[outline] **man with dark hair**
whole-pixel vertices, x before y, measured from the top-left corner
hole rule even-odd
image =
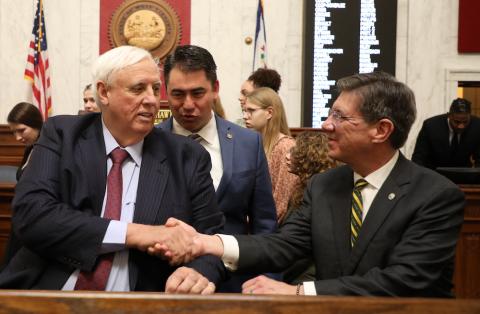
[[[250,75],[246,81],[242,83],[240,93],[239,101],[242,107],[245,103],[246,99],[246,95],[253,91],[255,89],[261,87],[268,87],[278,93],[282,82],[280,74],[276,70],[272,69],[264,68],[259,68]]]
[[[208,154],[200,147],[182,137],[154,128],[153,123],[160,106],[160,92],[161,86],[159,70],[149,51],[133,46],[122,46],[108,51],[98,58],[94,66],[94,94],[102,112],[79,116],[58,116],[49,118],[43,127],[41,135],[33,149],[31,160],[16,188],[13,203],[12,228],[23,245],[0,274],[0,287],[14,289],[131,291],[152,291],[186,293],[214,293],[216,284],[222,280],[225,270],[219,258],[208,256],[196,259],[181,267],[174,267],[187,261],[192,240],[179,228],[173,229],[163,226],[168,217],[177,217],[208,233],[220,232],[224,219],[215,202],[215,193],[209,171],[211,166]],[[162,259],[149,255],[146,248],[157,243],[172,245],[172,254],[161,255]]]
[[[465,167],[480,166],[480,118],[471,115],[471,103],[466,99],[458,98],[453,101],[447,114],[438,115],[425,120],[417,138],[412,160],[418,164],[433,169],[440,167]]]
[[[260,134],[238,126],[221,118],[213,113],[212,109],[215,101],[218,97],[219,84],[216,73],[216,65],[212,56],[206,49],[191,45],[177,47],[173,53],[166,58],[164,66],[164,73],[169,103],[173,117],[160,124],[159,127],[177,134],[192,137],[198,142],[209,152],[212,162],[211,176],[213,180],[216,191],[218,205],[225,215],[226,221],[223,231],[228,234],[260,234],[271,233],[276,230],[276,211],[273,199],[271,183]],[[259,273],[252,269],[252,275],[233,275],[231,279],[221,285],[217,291],[224,292],[241,292],[241,283]]]
[[[342,295],[425,297],[451,297],[452,279],[457,239],[463,220],[464,196],[457,186],[437,173],[408,161],[398,150],[406,140],[416,114],[414,94],[406,85],[385,73],[356,74],[338,81],[340,93],[322,127],[328,138],[329,156],[346,164],[313,176],[306,189],[302,203],[287,219],[277,233],[269,235],[201,235],[184,223],[173,219],[166,223],[171,226],[182,225],[196,240],[197,250],[194,254],[211,254],[221,257],[228,268],[243,271],[255,269],[263,271],[282,271],[298,259],[311,257],[316,267],[316,280],[293,286],[260,276],[243,284],[243,293]]]

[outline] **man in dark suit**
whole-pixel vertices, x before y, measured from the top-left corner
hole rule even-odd
[[[197,254],[211,253],[222,258],[227,267],[241,271],[256,269],[264,271],[281,271],[300,258],[312,257],[316,267],[316,280],[293,286],[260,276],[243,284],[243,293],[392,296],[427,297],[450,297],[456,244],[463,218],[464,196],[458,187],[437,173],[408,161],[398,150],[406,140],[416,112],[413,92],[408,87],[382,72],[353,75],[338,81],[339,95],[322,127],[328,138],[329,156],[346,164],[314,176],[307,186],[302,204],[289,217],[277,233],[263,236],[216,236],[200,235],[183,223],[173,219],[167,222],[168,226],[181,225],[197,239]]]
[[[266,159],[259,134],[238,126],[215,115],[212,110],[213,103],[218,96],[219,84],[216,74],[216,67],[213,57],[206,49],[196,46],[187,45],[177,47],[175,51],[165,59],[164,72],[168,98],[173,117],[158,126],[161,128],[185,136],[195,136],[197,141],[208,150],[212,160],[212,166],[211,175],[215,186],[218,205],[225,215],[226,220],[224,228],[224,232],[228,234],[264,234],[274,232],[276,228],[276,212],[272,194],[271,183]],[[240,292],[242,283],[253,276],[234,275],[231,279],[221,285],[217,291],[224,292]]]
[[[24,245],[0,275],[0,287],[5,288],[68,290],[150,291],[213,293],[216,284],[223,279],[224,270],[220,260],[212,256],[193,260],[184,267],[173,267],[188,258],[191,241],[180,228],[170,230],[163,225],[168,217],[174,217],[191,223],[207,233],[219,232],[224,218],[216,206],[214,190],[209,173],[211,165],[208,153],[201,147],[181,137],[153,128],[153,122],[160,105],[159,101],[161,84],[158,68],[151,55],[145,50],[131,46],[123,46],[111,50],[100,56],[94,67],[94,85],[97,102],[102,112],[80,116],[59,116],[50,118],[44,126],[41,136],[34,148],[30,163],[17,186],[13,206],[13,229]],[[146,251],[154,242],[182,249],[162,256],[165,260],[149,255]],[[122,155],[123,161],[117,160],[118,155]]]
[[[417,138],[412,160],[416,163],[429,168],[434,169],[438,167],[465,167],[480,166],[480,118],[471,115],[471,102],[462,98],[457,98],[452,102],[448,114],[438,115],[425,120]]]

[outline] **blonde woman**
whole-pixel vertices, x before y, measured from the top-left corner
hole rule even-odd
[[[266,87],[262,87],[256,89],[247,95],[245,104],[242,109],[244,119],[246,127],[257,131],[262,135],[263,145],[267,158],[272,184],[272,190],[277,212],[277,218],[280,223],[282,221],[286,213],[290,197],[298,181],[298,177],[290,172],[286,160],[286,156],[295,144],[295,140],[291,137],[282,101],[277,93],[271,89]]]

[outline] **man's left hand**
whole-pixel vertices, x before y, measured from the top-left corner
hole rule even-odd
[[[166,283],[165,290],[166,293],[181,293],[204,294],[213,294],[216,288],[214,283],[208,281],[208,279],[193,269],[186,267],[181,267],[171,274]]]
[[[296,295],[297,286],[293,285],[290,285],[283,282],[274,280],[263,275],[261,275],[256,277],[245,282],[242,286],[242,294],[273,294],[292,295]]]

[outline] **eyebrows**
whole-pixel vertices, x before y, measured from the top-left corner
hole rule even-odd
[[[177,88],[173,88],[170,90],[170,94],[174,96],[184,96],[188,94],[190,94],[194,96],[195,97],[199,97],[207,93],[207,89],[204,87],[194,87],[196,88],[188,89]]]

